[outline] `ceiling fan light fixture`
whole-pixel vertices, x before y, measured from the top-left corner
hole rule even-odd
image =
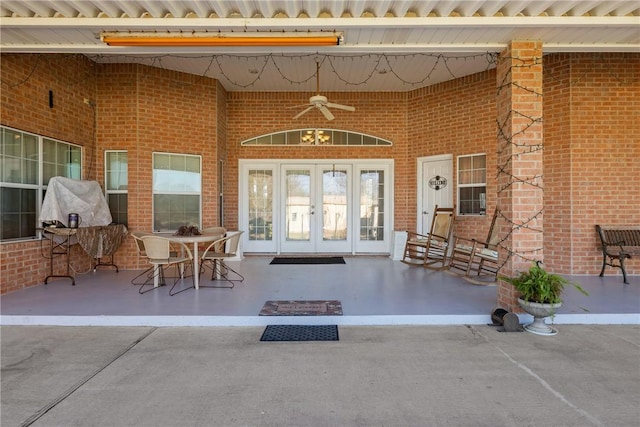
[[[328,102],[328,100],[326,96],[320,94],[320,61],[316,61],[316,95],[311,96],[309,99],[309,103],[304,106],[307,107],[293,118],[297,119],[311,110],[315,108],[321,112],[327,120],[331,121],[336,118],[328,108],[334,108],[349,111],[355,111],[355,107]]]
[[[101,41],[110,46],[174,47],[178,46],[187,47],[210,46],[229,47],[284,46],[336,46],[343,43],[343,34],[339,32],[297,32],[261,33],[257,32],[247,33],[212,33],[208,32],[180,33],[132,32],[103,32],[100,36]]]
[[[316,129],[314,130],[307,130],[301,137],[301,145],[331,145],[330,142],[331,136],[327,134],[326,135],[324,130]]]

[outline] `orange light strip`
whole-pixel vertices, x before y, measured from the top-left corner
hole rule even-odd
[[[308,35],[266,35],[262,36],[250,35],[243,36],[233,35],[215,35],[211,36],[183,34],[171,35],[146,35],[124,34],[120,35],[106,34],[101,36],[102,41],[110,46],[183,46],[187,47],[192,46],[263,46],[326,46],[339,45],[341,37],[337,35]]]

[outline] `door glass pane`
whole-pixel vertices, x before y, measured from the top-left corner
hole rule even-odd
[[[273,174],[272,170],[250,170],[248,182],[249,206],[249,213],[248,236],[249,240],[260,241],[272,241],[273,207]]]
[[[371,241],[380,241],[384,240],[384,221],[385,217],[384,206],[384,185],[384,170],[362,170],[360,173],[360,240]]]
[[[323,170],[323,240],[328,241],[347,240],[347,220],[348,216],[347,207],[347,170]]]
[[[285,202],[285,228],[285,239],[291,241],[310,241],[310,216],[312,212],[310,188],[311,178],[309,170],[287,170],[286,175]]]

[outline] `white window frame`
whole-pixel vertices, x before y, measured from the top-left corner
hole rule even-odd
[[[158,152],[152,152],[152,159],[152,228],[155,232],[164,233],[177,231],[179,225],[185,225],[196,226],[201,229],[202,219],[202,155],[197,155],[180,153]],[[156,160],[156,155],[164,155],[188,158],[198,158],[198,171],[199,177],[196,190],[186,190],[160,188],[156,188],[159,184],[157,183]],[[161,229],[156,226],[156,206],[155,195],[168,195],[198,195],[198,219],[196,224],[187,223],[185,222],[173,227],[169,223],[169,227]]]
[[[116,194],[123,194],[127,195],[127,211],[128,209],[128,150],[105,150],[104,161],[104,183],[105,195],[109,206],[111,209],[110,199],[109,195]],[[120,187],[124,185],[125,188],[112,189],[109,181],[110,177],[110,155],[119,155],[123,153],[127,155],[127,173],[126,178],[124,182],[118,181]]]
[[[44,183],[44,163],[56,164],[56,169],[64,172],[55,176],[62,176],[73,179],[82,179],[82,162],[84,150],[82,146],[64,141],[9,127],[0,125],[0,131],[4,132],[5,130],[23,135],[27,135],[35,138],[37,142],[38,159],[37,160],[37,178],[35,183],[28,183],[4,181],[4,176],[0,176],[0,187],[33,190],[36,192],[35,197],[36,208],[34,226],[34,234],[30,235],[25,235],[17,238],[3,239],[2,242],[16,242],[33,240],[42,237],[37,229],[42,225],[39,221],[41,208],[44,195],[48,182]],[[62,163],[58,161],[52,161],[48,158],[44,159],[44,144],[45,140],[79,149],[78,163]],[[24,164],[24,157],[16,157],[10,156],[19,161],[21,165],[19,170],[22,175]],[[4,148],[2,148],[2,158],[0,158],[0,162],[9,161],[8,156],[5,158]],[[1,169],[6,173],[5,168],[8,166],[4,163]]]
[[[457,207],[457,215],[468,216],[482,216],[486,215],[486,200],[487,178],[487,173],[486,162],[487,158],[486,153],[473,153],[475,154],[461,155],[457,157]],[[462,212],[463,203],[461,201],[461,189],[466,188],[476,188],[480,187],[484,188],[484,200],[481,196],[478,201],[480,206],[478,212]],[[462,184],[461,174],[465,172],[469,172],[473,175],[477,171],[484,171],[484,180],[472,180],[470,182]],[[461,159],[471,158],[471,169],[461,169],[460,165]],[[474,162],[474,158],[484,157],[484,167],[475,167]]]

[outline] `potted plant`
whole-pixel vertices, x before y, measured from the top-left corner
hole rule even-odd
[[[524,311],[530,314],[534,317],[534,322],[524,327],[525,331],[540,335],[556,335],[558,331],[545,324],[544,319],[555,314],[557,310],[562,304],[561,295],[565,286],[571,285],[585,295],[589,295],[580,285],[556,274],[552,274],[546,271],[541,265],[541,261],[535,261],[528,271],[522,272],[516,277],[507,277],[501,276],[502,280],[513,285],[520,294],[518,302]]]

